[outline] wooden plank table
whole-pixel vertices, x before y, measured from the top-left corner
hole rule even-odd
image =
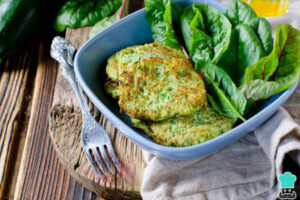
[[[60,162],[51,142],[49,126],[48,121],[52,105],[55,100],[55,88],[57,78],[59,75],[59,65],[49,55],[51,36],[46,40],[32,46],[11,58],[3,61],[0,67],[0,199],[98,199],[102,199],[83,187],[71,177],[67,170]],[[300,86],[297,90],[285,105],[285,107],[298,123],[300,123]],[[291,160],[287,160],[289,164],[284,167],[296,174],[298,169]],[[73,44],[78,47],[82,43],[82,38],[77,40],[73,40]],[[69,31],[67,37],[71,38],[72,31]],[[81,30],[86,33],[85,29]]]
[[[59,162],[50,141],[48,125],[48,117],[52,102],[58,69],[58,64],[49,57],[49,47],[51,40],[44,41],[28,49],[14,58],[4,61],[0,68],[0,130],[1,134],[0,141],[1,146],[0,163],[0,199],[100,199],[96,195],[85,189],[73,179]]]

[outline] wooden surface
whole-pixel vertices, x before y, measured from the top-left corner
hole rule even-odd
[[[0,63],[0,143],[1,147],[0,152],[0,199],[102,199],[91,192],[84,188],[69,175],[65,168],[61,165],[53,148],[49,134],[49,126],[48,121],[54,97],[54,90],[59,69],[57,64],[49,55],[50,43],[53,37],[53,34],[48,40],[35,45],[27,49],[15,56]],[[130,10],[135,10],[141,7],[136,4],[132,4]],[[74,41],[74,45],[78,47],[81,40]],[[128,167],[127,171],[133,170]],[[123,184],[121,180],[119,183]]]
[[[36,53],[33,48],[19,56],[19,59],[12,60],[8,60],[2,63],[0,75],[1,80],[0,81],[0,128],[1,135],[0,136],[0,184],[0,196],[3,196],[5,191],[9,186],[11,167],[14,166],[14,161],[17,156],[20,160],[20,149],[14,147],[23,143],[25,133],[22,128],[26,129],[26,122],[20,119],[27,119],[22,113],[26,112],[27,94],[29,93],[27,89],[29,85],[29,81],[32,70],[30,68],[31,63],[36,62],[34,58]],[[17,131],[16,123],[18,123],[19,130]]]
[[[0,68],[0,142],[1,146],[0,161],[0,175],[1,179],[0,190],[0,199],[100,199],[96,195],[85,189],[71,177],[65,169],[59,162],[50,141],[48,125],[49,112],[51,107],[58,70],[58,64],[49,57],[50,40],[32,47],[12,59],[4,61]]]
[[[77,170],[65,168],[61,163],[73,159],[66,159],[54,150],[60,143],[52,145],[48,121],[51,107],[53,102],[64,102],[60,108],[62,112],[56,112],[57,115],[51,115],[51,118],[57,120],[66,116],[71,116],[68,128],[75,128],[80,126],[80,116],[76,107],[76,100],[66,97],[70,102],[57,99],[58,95],[54,95],[57,90],[55,85],[61,85],[63,90],[68,88],[63,83],[58,84],[58,82],[63,80],[59,78],[56,84],[57,77],[59,77],[59,65],[49,57],[50,43],[53,35],[48,40],[32,46],[8,60],[4,60],[0,65],[0,199],[40,199],[87,200],[102,199],[101,197],[97,197],[95,193],[90,192],[89,189],[96,191],[95,187],[103,186],[104,180],[93,181],[99,185],[89,183],[92,187],[86,189],[72,177],[73,175],[77,180],[81,177],[74,176],[80,169],[84,169],[84,158],[80,156],[81,161],[80,166],[74,165]],[[112,189],[117,188],[122,191],[136,195],[138,190],[141,179],[142,167],[138,170],[132,168],[135,157],[140,156],[138,148],[134,147],[131,143],[127,143],[127,147],[126,152],[118,152],[118,156],[122,159],[122,164],[123,173],[104,182]],[[300,123],[300,88],[299,86],[294,94],[284,106],[298,123]],[[107,129],[111,133],[113,133],[113,140],[114,144],[121,144],[127,140],[124,137],[118,136],[117,131],[94,110],[95,116]],[[284,170],[290,171],[300,177],[299,167],[295,166],[290,159],[284,167]],[[83,35],[77,34],[77,38],[72,41],[77,48],[82,41]],[[71,146],[78,146],[78,133],[74,133],[72,139],[75,143]],[[87,168],[88,178],[93,178],[93,173]],[[67,37],[72,38],[73,31],[69,31]],[[100,190],[99,194],[106,191]],[[140,179],[136,178],[139,173]],[[119,137],[120,141],[114,139]],[[83,33],[87,31],[82,29]]]
[[[94,106],[90,107],[96,118],[109,134],[117,156],[121,166],[121,173],[99,178],[94,172],[88,162],[84,154],[80,142],[81,122],[81,115],[76,97],[71,87],[63,76],[59,73],[55,89],[53,106],[50,117],[51,137],[53,140],[54,147],[61,162],[68,170],[73,177],[83,185],[100,196],[109,199],[114,199],[118,200],[125,199],[140,199],[139,190],[141,184],[143,171],[145,164],[142,158],[142,152],[140,148],[125,137],[105,118],[99,113]],[[88,38],[89,28],[73,30],[75,29],[66,30],[66,39],[77,48],[81,46]]]
[[[106,129],[110,137],[115,150],[115,152],[121,165],[121,173],[99,178],[94,172],[90,166],[83,152],[80,142],[81,123],[82,123],[79,107],[75,95],[70,86],[63,76],[59,73],[56,84],[53,105],[50,116],[51,138],[52,138],[54,147],[61,162],[68,170],[73,177],[84,186],[103,198],[119,200],[124,199],[140,199],[139,189],[141,185],[143,172],[145,165],[142,156],[141,148],[133,143],[124,136],[90,103],[92,112],[101,125]],[[89,28],[84,28],[80,29],[68,29],[65,37],[77,50],[88,38]]]

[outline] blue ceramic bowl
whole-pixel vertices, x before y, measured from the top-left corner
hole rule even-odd
[[[160,145],[154,142],[143,133],[133,127],[130,122],[129,117],[125,114],[120,114],[117,101],[112,99],[105,91],[103,87],[105,79],[105,68],[107,58],[116,52],[124,48],[132,45],[149,43],[153,41],[150,28],[145,18],[145,9],[142,9],[124,18],[98,34],[88,41],[80,48],[75,57],[75,71],[78,80],[83,89],[90,99],[111,123],[121,131],[125,136],[144,149],[158,156],[173,159],[181,160],[190,159],[203,156],[214,152],[231,144],[256,128],[265,121],[273,114],[277,111],[280,106],[286,101],[296,88],[297,84],[282,93],[271,98],[261,111],[254,116],[238,126],[227,132],[209,141],[197,145],[186,147],[168,147]],[[178,1],[181,5],[185,6],[195,2],[204,3],[215,7],[223,12],[226,6],[212,0],[187,0],[185,1]]]

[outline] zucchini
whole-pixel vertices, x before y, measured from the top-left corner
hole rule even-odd
[[[41,21],[43,8],[45,4],[43,0],[0,0],[0,59],[6,58],[25,46],[26,43],[32,42],[35,40],[32,34],[34,30],[36,30],[38,26]]]

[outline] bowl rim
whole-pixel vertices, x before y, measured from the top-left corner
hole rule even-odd
[[[170,147],[161,145],[147,139],[134,130],[134,128],[126,124],[109,109],[102,102],[89,87],[82,76],[79,69],[79,60],[81,56],[90,45],[103,36],[107,32],[122,23],[125,23],[132,18],[145,12],[145,7],[127,16],[113,24],[96,35],[84,43],[79,49],[75,56],[74,65],[76,77],[80,86],[82,87],[86,94],[90,99],[107,119],[124,135],[132,141],[146,149],[149,149],[154,152],[159,152],[164,151],[168,154],[178,154],[196,150],[200,148],[205,148],[222,141],[226,138],[230,137],[235,134],[241,129],[248,130],[247,127],[252,124],[255,124],[256,118],[259,118],[265,114],[273,111],[274,107],[278,107],[289,98],[289,97],[295,90],[299,82],[299,78],[293,86],[286,90],[281,93],[280,96],[262,110],[244,122],[230,130],[220,135],[205,142],[195,145],[184,147]],[[213,0],[209,2],[221,8],[222,10],[226,6],[222,4]],[[195,0],[198,2],[205,3],[205,0],[203,1]]]

